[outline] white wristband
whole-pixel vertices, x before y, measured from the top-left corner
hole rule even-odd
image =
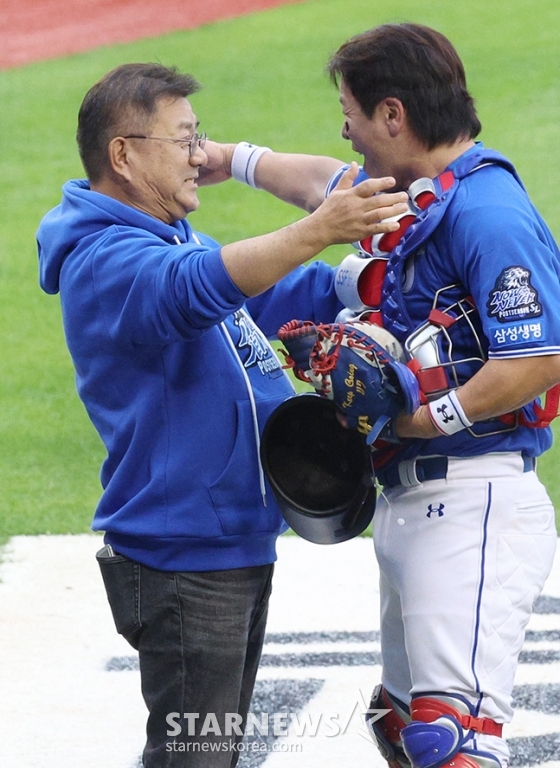
[[[452,390],[447,394],[428,404],[429,414],[434,426],[444,435],[452,435],[464,429],[472,426],[472,422],[467,417],[463,409],[455,391]]]
[[[257,189],[257,185],[255,181],[255,168],[260,158],[264,153],[273,151],[269,148],[255,145],[245,142],[240,142],[236,147],[233,154],[231,168],[232,177],[236,180]]]

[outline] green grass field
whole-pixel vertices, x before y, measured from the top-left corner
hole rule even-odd
[[[0,337],[2,346],[0,386],[0,538],[18,534],[86,532],[99,494],[98,470],[104,452],[75,394],[72,369],[63,339],[58,299],[43,295],[37,285],[35,232],[42,215],[60,200],[60,186],[69,178],[83,175],[74,142],[77,109],[86,90],[109,69],[123,62],[157,60],[193,73],[205,88],[191,100],[205,130],[217,140],[234,141],[246,139],[278,149],[329,154],[352,160],[350,148],[340,137],[341,122],[337,94],[323,73],[328,55],[346,38],[380,22],[410,20],[430,24],[451,38],[465,62],[470,90],[475,97],[484,128],[483,141],[510,156],[556,236],[560,238],[560,210],[556,186],[560,173],[560,93],[556,61],[560,6],[555,0],[471,0],[463,4],[440,0],[429,3],[413,0],[315,0],[200,28],[11,70],[0,73]],[[201,191],[202,208],[192,217],[193,224],[224,243],[274,229],[301,214],[261,194],[232,183]],[[560,509],[559,448],[554,448],[540,461],[540,474]],[[336,263],[349,249],[338,247],[329,250],[325,257]]]

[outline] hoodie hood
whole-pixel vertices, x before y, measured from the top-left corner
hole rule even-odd
[[[79,242],[89,238],[95,239],[101,231],[112,226],[130,226],[149,231],[156,235],[166,242],[185,243],[192,239],[192,229],[185,219],[169,225],[139,210],[100,193],[91,191],[88,180],[70,180],[62,187],[63,195],[62,202],[44,217],[39,227],[37,234],[39,261],[39,279],[41,287],[47,294],[55,294],[59,292],[60,273],[65,260]]]

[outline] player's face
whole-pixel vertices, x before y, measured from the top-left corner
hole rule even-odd
[[[353,150],[364,157],[363,166],[370,177],[395,176],[395,166],[391,152],[392,148],[386,122],[381,108],[377,108],[371,118],[366,117],[350,90],[342,79],[340,91],[340,101],[344,118],[342,133],[344,139],[351,141]]]
[[[207,156],[199,146],[191,156],[188,146],[152,138],[145,140],[132,138],[128,140],[131,146],[130,155],[134,204],[142,210],[167,223],[180,220],[199,207],[197,180],[200,166],[206,164]],[[193,136],[197,130],[198,122],[190,104],[185,98],[159,100],[155,118],[145,136],[172,139],[187,139]]]

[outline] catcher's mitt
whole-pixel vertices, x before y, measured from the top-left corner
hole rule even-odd
[[[279,329],[277,336],[287,349],[286,358],[287,365],[293,368],[296,377],[313,385],[317,393],[333,401],[347,418],[348,425],[367,435],[367,444],[373,443],[390,420],[403,411],[413,413],[420,406],[420,390],[415,376],[403,362],[405,358],[400,344],[390,333],[376,325],[362,321],[328,324],[315,324],[309,321],[292,320]]]

